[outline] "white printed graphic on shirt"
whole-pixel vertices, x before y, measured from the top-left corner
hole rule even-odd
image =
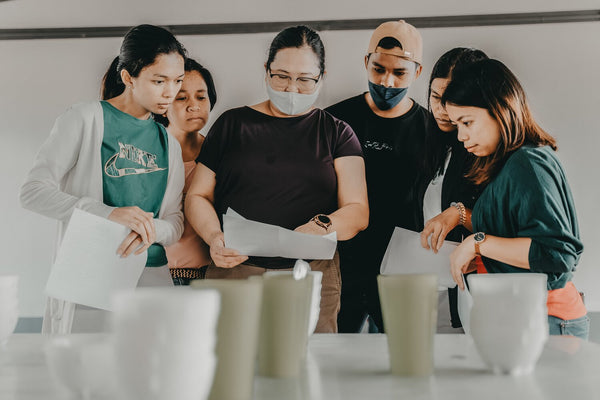
[[[390,145],[386,143],[382,143],[375,141],[366,140],[364,146],[364,147],[368,149],[379,150],[393,151],[393,147]]]
[[[106,175],[117,178],[122,176],[142,174],[150,173],[163,170],[167,168],[159,168],[156,162],[157,156],[140,149],[139,149],[132,145],[119,142],[119,152],[108,159],[104,167]],[[125,159],[136,163],[145,168],[117,168],[116,163],[118,159]]]

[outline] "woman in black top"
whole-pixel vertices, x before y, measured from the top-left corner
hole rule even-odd
[[[428,104],[432,114],[426,134],[426,150],[418,180],[418,197],[420,224],[423,246],[437,252],[445,239],[458,242],[470,234],[470,212],[476,201],[482,188],[475,185],[465,177],[473,158],[457,139],[456,126],[451,123],[445,110],[440,101],[446,87],[450,81],[454,70],[478,60],[487,58],[484,52],[475,49],[458,47],[443,54],[433,67],[429,82]],[[446,327],[451,323],[452,328],[462,328],[456,307],[457,291],[456,287],[439,294],[438,328]]]
[[[220,218],[229,207],[249,219],[306,233],[322,235],[335,231],[339,240],[347,240],[366,227],[369,220],[364,165],[360,144],[349,125],[326,112],[313,106],[321,86],[324,72],[324,47],[317,33],[304,25],[285,29],[272,42],[265,68],[266,89],[270,99],[256,105],[236,108],[222,114],[208,133],[200,154],[198,168],[185,202],[186,216],[199,235],[209,244],[213,265],[208,266],[206,278],[242,278],[263,273],[269,269],[292,268],[295,260],[276,257],[248,257],[225,247]],[[316,260],[311,263],[311,269],[323,271],[321,310],[316,332],[336,332],[341,288],[338,255],[333,260]]]

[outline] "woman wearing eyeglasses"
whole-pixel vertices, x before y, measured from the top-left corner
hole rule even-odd
[[[246,218],[310,234],[322,235],[336,231],[338,240],[348,240],[366,227],[368,220],[368,210],[364,166],[360,144],[350,126],[313,105],[319,93],[325,71],[323,43],[316,32],[304,25],[285,29],[277,35],[271,44],[265,66],[268,100],[258,104],[229,110],[222,114],[209,131],[198,159],[200,163],[186,199],[185,213],[193,227],[209,245],[213,263],[207,269],[206,278],[242,278],[263,273],[268,270],[292,268],[295,260],[269,257],[248,257],[225,247],[220,219],[229,207]],[[311,270],[323,271],[320,316],[315,332],[336,332],[341,286],[338,256],[331,260],[311,261]]]

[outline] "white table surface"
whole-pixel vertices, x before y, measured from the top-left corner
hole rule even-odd
[[[348,335],[313,335],[310,341],[306,365],[301,376],[293,379],[280,379],[257,377],[255,381],[255,400],[297,400],[408,399],[412,400],[427,399],[475,399],[479,400],[498,399],[518,400],[555,399],[600,399],[600,345],[567,337],[550,337],[548,342],[533,374],[519,377],[496,375],[488,372],[476,353],[471,339],[463,335],[436,335],[435,362],[435,374],[429,378],[401,378],[390,374],[385,335],[369,334]],[[6,348],[0,351],[0,400],[7,400],[52,400],[69,398],[65,393],[55,388],[45,362],[43,351],[44,337],[38,334],[15,334],[10,339]]]

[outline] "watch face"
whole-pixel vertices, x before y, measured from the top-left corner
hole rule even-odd
[[[474,236],[474,240],[477,242],[482,242],[485,238],[485,233],[481,232],[476,232]]]
[[[331,222],[330,218],[328,216],[324,215],[320,215],[316,218],[318,218],[318,220],[324,224],[330,224]]]

